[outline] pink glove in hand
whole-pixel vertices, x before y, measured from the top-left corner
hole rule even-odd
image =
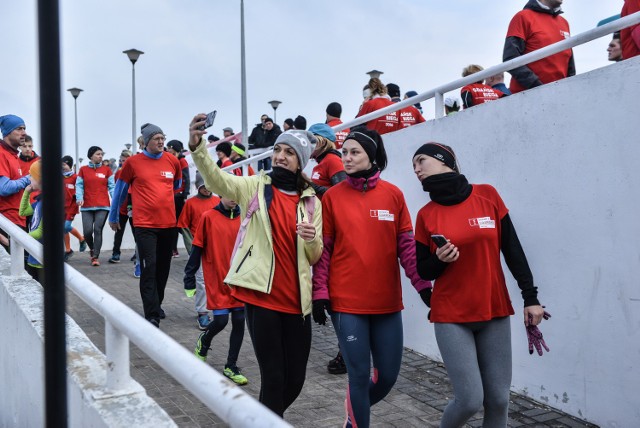
[[[537,326],[532,325],[532,316],[533,315],[529,314],[529,325],[525,327],[528,339],[529,353],[533,354],[534,346],[540,356],[544,355],[542,349],[543,347],[547,352],[551,352],[549,348],[544,341],[543,336],[541,332]],[[545,311],[543,317],[547,321],[551,316],[549,313]]]

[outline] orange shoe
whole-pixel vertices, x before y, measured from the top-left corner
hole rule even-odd
[[[100,263],[97,257],[92,257],[91,260],[91,266],[98,267],[96,266],[100,266]]]

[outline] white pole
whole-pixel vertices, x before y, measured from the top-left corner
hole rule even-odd
[[[241,0],[241,72],[241,101],[242,135],[242,142],[245,147],[248,148],[248,132],[247,109],[246,73],[245,44],[244,10],[244,0]]]

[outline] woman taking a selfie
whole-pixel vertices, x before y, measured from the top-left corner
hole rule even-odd
[[[511,328],[509,316],[514,314],[501,265],[500,251],[521,290],[524,301],[524,324],[534,326],[540,323],[545,313],[537,298],[537,292],[530,269],[505,205],[495,188],[487,184],[469,184],[464,175],[460,174],[455,154],[449,146],[430,142],[420,147],[413,157],[413,171],[432,200],[419,211],[416,222],[416,247],[418,271],[422,279],[435,280],[432,295],[424,301],[431,307],[430,319],[434,326],[436,339],[454,391],[454,397],[444,410],[441,427],[459,427],[484,406],[484,426],[506,428],[512,367],[511,356]]]
[[[206,188],[224,197],[238,202],[243,218],[233,255],[229,272],[224,282],[232,286],[232,296],[245,304],[247,324],[261,373],[260,402],[281,416],[295,400],[303,387],[311,342],[311,265],[318,260],[322,252],[322,207],[309,183],[301,175],[309,159],[315,137],[306,131],[289,131],[278,136],[274,146],[272,158],[273,171],[266,175],[264,171],[254,176],[235,176],[221,171],[209,154],[203,138],[205,115],[201,114],[194,117],[190,125],[190,147],[194,161],[204,180]]]

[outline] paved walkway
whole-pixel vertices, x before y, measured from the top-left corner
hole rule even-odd
[[[405,350],[399,378],[394,388],[384,401],[372,407],[371,427],[437,427],[443,410],[452,395],[444,366],[412,351]],[[295,427],[339,427],[344,421],[344,397],[347,379],[346,375],[329,375],[326,370],[327,363],[337,352],[337,340],[332,328],[314,325],[312,347],[307,369],[307,379],[301,395],[285,414],[285,419]],[[181,427],[225,426],[209,409],[132,344],[131,349],[131,374]],[[189,349],[193,348],[199,334],[192,300],[184,295],[182,284],[183,271],[187,258],[182,249],[181,257],[173,259],[170,277],[163,306],[168,318],[161,322],[161,330]],[[90,267],[88,254],[76,253],[69,263],[100,286],[141,314],[142,308],[137,279],[133,278],[133,265],[128,261],[132,252],[124,251],[120,265],[106,263],[111,251],[104,251],[102,267]],[[594,427],[561,412],[516,394],[511,394],[509,427]],[[68,292],[67,311],[84,330],[91,340],[104,352],[104,320],[72,293]],[[260,381],[259,370],[248,335],[246,333],[238,364],[250,382],[243,388],[254,397],[258,397]],[[221,371],[226,362],[230,325],[215,338],[207,362]],[[479,414],[469,422],[469,427],[481,427],[483,415]]]

